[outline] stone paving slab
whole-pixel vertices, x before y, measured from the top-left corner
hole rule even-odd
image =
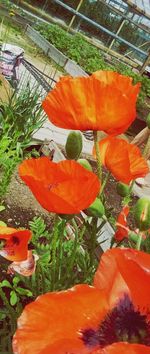
[[[55,126],[50,122],[47,119],[42,128],[39,129],[33,136],[33,138],[38,140],[42,142],[46,139],[47,140],[54,140],[55,143],[64,147],[66,142],[67,137],[70,131],[71,130],[62,129]],[[93,142],[91,141],[87,141],[83,135],[83,148],[82,152],[85,154],[90,155],[91,159],[92,158],[92,154]]]

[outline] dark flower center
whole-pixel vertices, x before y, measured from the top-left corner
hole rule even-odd
[[[150,323],[146,314],[141,314],[139,310],[135,308],[128,295],[126,295],[120,301],[114,309],[109,312],[105,318],[101,323],[97,330],[94,330],[90,328],[83,331],[82,334],[82,339],[85,345],[92,347],[97,346],[104,347],[113,343],[118,342],[123,342],[125,341],[129,343],[136,343],[143,344],[150,347]]]
[[[12,243],[15,245],[19,245],[20,241],[18,237],[16,236],[12,236]]]

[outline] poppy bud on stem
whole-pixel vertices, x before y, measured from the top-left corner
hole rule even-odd
[[[98,133],[97,131],[93,131],[94,142],[96,155],[97,167],[97,173],[99,180],[103,181],[102,180],[102,166],[101,164],[100,153],[98,139]]]

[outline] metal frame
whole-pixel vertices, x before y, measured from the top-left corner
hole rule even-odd
[[[111,49],[113,45],[116,40],[126,45],[130,48],[137,53],[141,54],[145,59],[143,60],[142,67],[145,66],[145,62],[149,62],[149,52],[145,52],[140,48],[121,37],[120,38],[119,34],[126,20],[133,24],[147,33],[150,33],[150,32],[147,28],[143,28],[143,26],[133,21],[133,19],[129,18],[127,15],[129,11],[128,7],[125,12],[126,13],[123,13],[114,7],[113,7],[108,3],[107,3],[103,0],[98,0],[101,2],[111,9],[111,10],[119,15],[122,19],[116,33],[112,32],[103,26],[89,18],[83,14],[79,12],[81,6],[84,0],[80,0],[78,5],[76,9],[74,9],[60,0],[53,0],[53,2],[60,6],[64,8],[68,11],[73,14],[73,16],[68,26],[68,31],[69,31],[73,23],[76,16],[102,31],[107,34],[112,38],[112,40],[107,50],[108,53],[110,48]],[[128,6],[129,7],[128,1],[126,1],[126,2]],[[133,7],[133,12],[135,12],[135,10]]]

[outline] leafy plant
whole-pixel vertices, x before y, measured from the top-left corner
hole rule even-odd
[[[20,300],[25,296],[30,297],[34,296],[33,295],[32,292],[28,289],[23,288],[25,287],[19,286],[19,284],[21,281],[19,277],[15,276],[12,280],[11,284],[10,281],[6,280],[6,279],[1,282],[0,285],[1,288],[6,288],[10,289],[10,305],[14,307],[14,306],[19,305]],[[21,304],[20,305],[21,307]]]
[[[145,104],[145,100],[147,96],[150,96],[150,81],[148,77],[140,75],[141,74],[136,73],[126,65],[122,63],[114,63],[110,64],[106,63],[102,54],[99,49],[90,44],[85,40],[81,34],[72,35],[68,33],[57,25],[47,25],[39,24],[34,27],[50,42],[54,45],[67,56],[71,59],[78,63],[86,72],[91,73],[98,70],[102,69],[116,70],[122,74],[132,77],[134,83],[141,82],[141,89],[140,94],[138,100],[137,108],[139,108]]]
[[[10,181],[11,176],[16,166],[23,157],[25,149],[32,145],[32,135],[40,128],[44,121],[45,117],[42,112],[39,92],[37,88],[31,89],[28,83],[18,91],[16,89],[8,99],[8,102],[0,102],[0,198],[2,198],[6,192]]]

